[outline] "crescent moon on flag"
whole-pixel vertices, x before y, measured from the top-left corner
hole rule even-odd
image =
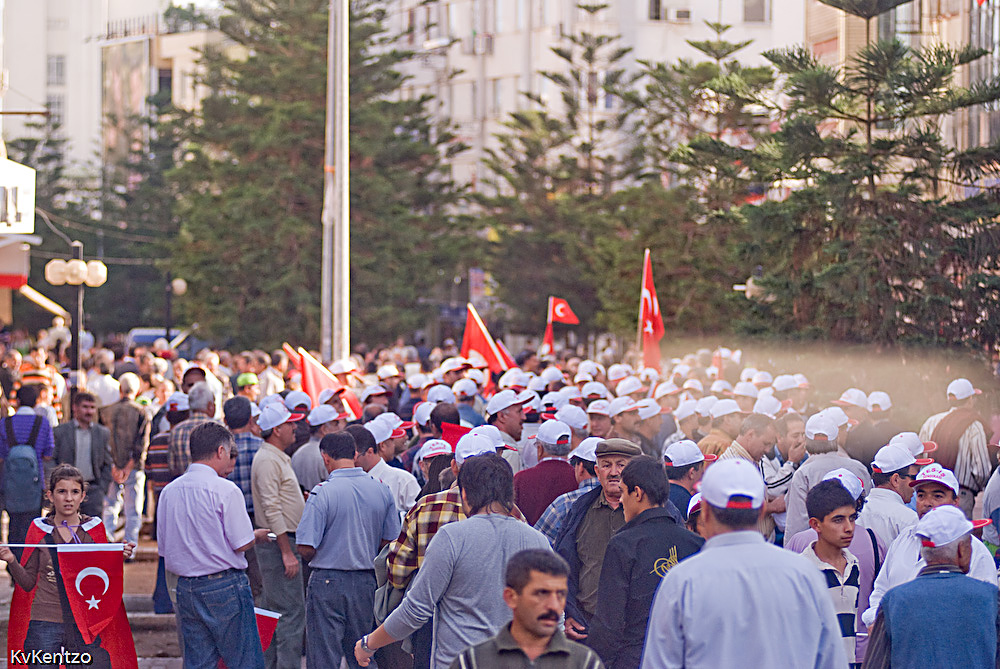
[[[565,312],[565,304],[561,302],[556,305],[554,310],[557,317],[565,317],[566,313]]]
[[[89,576],[95,576],[101,579],[104,585],[104,589],[102,595],[108,591],[110,583],[108,575],[104,570],[96,567],[89,567],[80,571],[76,578],[75,587],[78,593],[82,596],[83,594],[80,588],[82,581]]]

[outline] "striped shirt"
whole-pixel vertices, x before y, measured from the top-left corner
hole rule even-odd
[[[984,489],[993,470],[987,446],[987,437],[982,423],[976,420],[965,431],[959,441],[957,455],[954,468],[954,472],[960,485],[975,493]],[[922,441],[930,441],[933,434],[939,423],[955,409],[934,415],[927,419],[920,429],[919,436]]]
[[[821,560],[813,550],[818,540],[812,542],[801,554],[823,573],[840,627],[849,664],[856,662],[856,616],[860,587],[860,568],[858,560],[850,551],[843,549],[843,555],[847,561],[843,575],[833,566]]]

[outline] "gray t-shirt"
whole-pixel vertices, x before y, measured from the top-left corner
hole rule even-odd
[[[515,553],[528,549],[552,550],[545,536],[519,520],[501,514],[483,514],[443,526],[428,545],[423,563],[402,603],[384,622],[385,629],[394,639],[406,638],[433,617],[433,640],[431,669],[447,669],[452,661],[466,648],[486,640],[495,635],[500,628],[511,620],[511,611],[503,600],[504,576],[508,561]]]

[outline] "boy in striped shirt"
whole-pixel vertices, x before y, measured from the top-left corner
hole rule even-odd
[[[824,575],[844,640],[846,654],[851,667],[860,667],[855,651],[856,633],[856,616],[858,603],[860,572],[858,560],[847,548],[853,539],[858,512],[855,498],[844,485],[850,482],[834,478],[823,481],[808,491],[806,498],[806,507],[810,527],[817,532],[818,538],[805,549],[803,556],[818,567]]]

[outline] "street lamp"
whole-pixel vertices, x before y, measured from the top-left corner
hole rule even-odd
[[[70,285],[77,286],[75,313],[73,320],[73,342],[70,352],[70,368],[79,374],[82,360],[81,337],[83,330],[83,307],[84,285],[94,288],[101,286],[106,282],[108,274],[107,266],[99,260],[83,261],[83,244],[79,241],[72,241],[73,256],[72,260],[55,259],[48,262],[45,267],[44,273],[46,281],[53,286]]]
[[[187,292],[188,285],[185,279],[181,278],[172,278],[168,271],[165,289],[165,338],[169,345],[172,340],[171,332],[172,326],[172,295],[182,296]]]

